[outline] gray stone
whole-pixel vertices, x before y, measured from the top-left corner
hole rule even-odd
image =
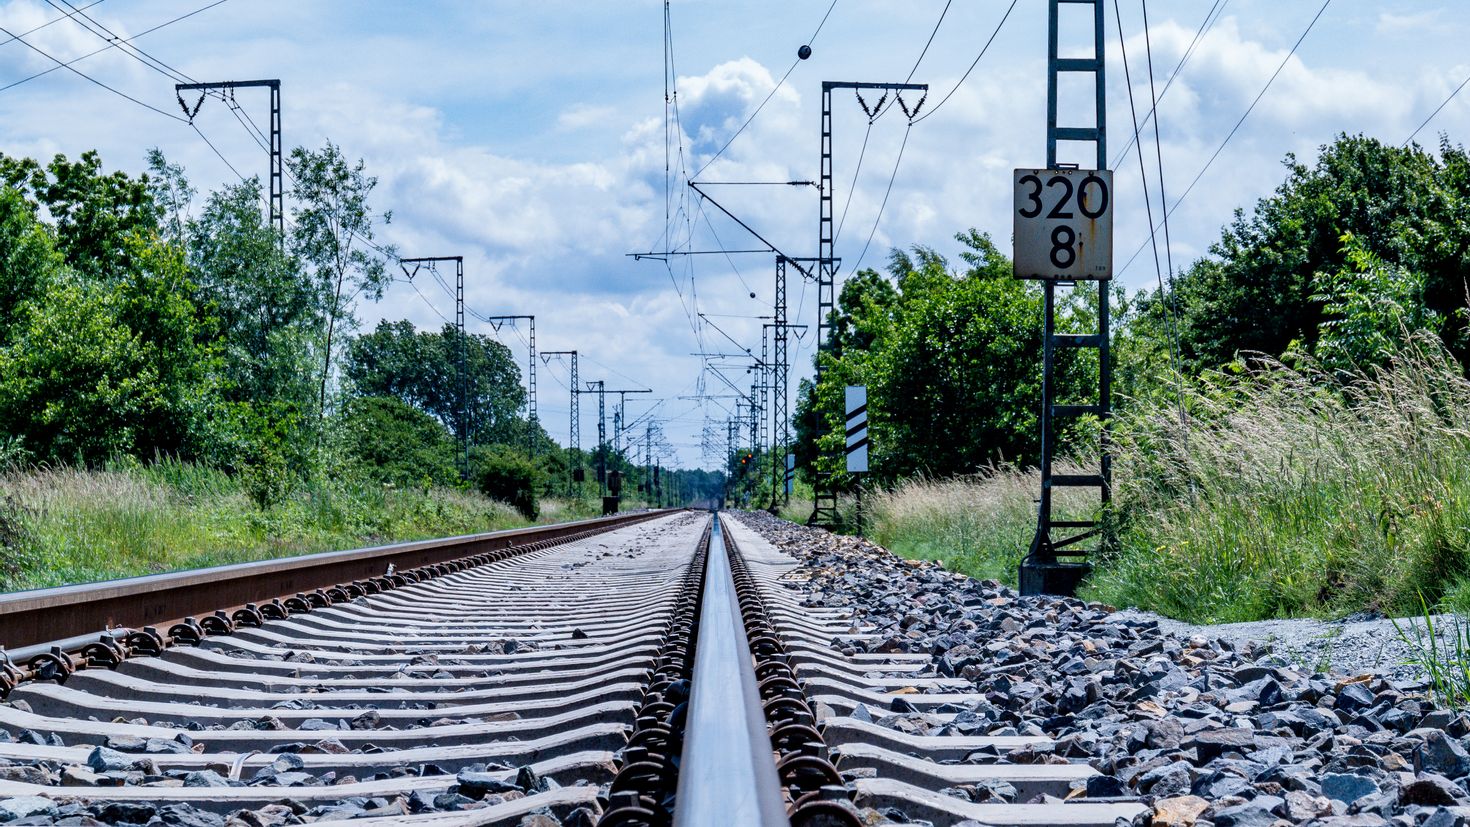
[[[1216,810],[1210,820],[1218,827],[1273,827],[1278,817],[1275,812],[1284,808],[1285,802],[1281,797],[1263,795],[1243,804]]]
[[[1255,734],[1251,729],[1211,729],[1199,733],[1186,745],[1195,749],[1201,766],[1228,752],[1235,752],[1243,754],[1255,746]]]
[[[1465,792],[1457,784],[1441,775],[1426,772],[1419,774],[1415,780],[1400,789],[1400,803],[1404,805],[1441,806],[1451,806],[1459,804],[1466,798]]]
[[[106,747],[97,746],[88,754],[87,764],[94,772],[101,773],[113,771],[124,771],[132,765],[134,759],[126,754]]]
[[[1414,751],[1414,762],[1417,770],[1439,774],[1451,778],[1456,778],[1470,774],[1470,756],[1459,743],[1442,732],[1432,730],[1426,734],[1424,743]]]
[[[500,775],[482,772],[462,771],[456,775],[459,794],[477,800],[483,798],[488,794],[494,793],[519,792],[520,790],[515,783],[502,779]]]
[[[206,769],[187,773],[184,778],[184,787],[224,787],[231,786],[229,781],[215,771]]]
[[[1328,798],[1350,804],[1364,797],[1376,794],[1380,791],[1378,784],[1369,778],[1359,775],[1335,773],[1324,775],[1321,780],[1322,794]]]
[[[52,801],[46,798],[38,796],[21,796],[0,800],[0,820],[8,822],[38,816],[50,817],[57,812],[57,805]]]

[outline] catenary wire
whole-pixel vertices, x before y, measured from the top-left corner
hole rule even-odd
[[[69,63],[63,61],[20,37],[15,35],[7,29],[0,27],[0,32],[9,36],[46,58],[56,63],[59,68],[64,68],[91,83],[142,107],[161,115],[182,123],[187,123],[186,119],[160,109],[149,104],[95,78],[77,69]]]
[[[1018,0],[1012,0],[1007,9],[975,59],[970,65],[962,76],[944,97],[926,114],[914,119],[912,123],[918,123],[935,114],[965,82],[987,52],[990,47],[995,40],[1017,4]]]
[[[8,90],[56,71],[65,68],[75,72],[71,65],[111,49],[116,45],[108,45],[70,60],[62,62],[52,58],[58,65],[12,82],[0,87],[0,92]],[[229,1],[227,0],[214,0],[216,1],[166,21],[136,34],[125,40],[134,40],[194,16]],[[18,36],[0,28],[4,33],[30,47],[30,44],[22,39],[24,35]],[[170,113],[161,113],[172,117]]]
[[[1172,214],[1188,196],[1222,152],[1266,93],[1305,39],[1309,34],[1333,0],[1324,0],[1322,5],[1258,94],[1200,170],[1186,189],[1165,212],[1165,216]],[[1118,273],[1120,278],[1149,242],[1145,240],[1132,255]],[[1151,234],[1160,229],[1157,225],[1150,229]]]
[[[1221,17],[1230,0],[1214,0],[1214,4],[1199,27],[1186,50],[1166,81],[1156,100],[1141,122],[1140,128],[1147,125],[1154,116],[1156,107],[1167,93],[1192,55],[1201,39]],[[1134,135],[1130,135],[1126,144],[1116,157],[1112,165],[1115,169],[1124,160],[1138,138]]]
[[[1467,76],[1465,80],[1460,83],[1447,98],[1438,105],[1430,114],[1404,141],[1402,146],[1408,146],[1421,131],[1464,89],[1467,84],[1470,84],[1470,76]]]
[[[718,159],[749,125],[776,93],[784,84],[801,60],[799,57],[789,67],[765,98],[735,132],[726,141],[696,172],[694,177],[698,178],[714,161]],[[814,43],[835,7],[837,0],[833,0],[812,35],[807,41],[808,46]]]
[[[63,16],[55,18],[34,27],[19,34],[19,37],[24,37],[48,27],[54,24],[70,18],[71,14],[64,14]],[[94,2],[82,7],[82,10],[88,9],[100,4],[103,0],[94,0]],[[0,41],[0,46],[4,46],[14,41],[17,37],[12,35],[11,39]]]

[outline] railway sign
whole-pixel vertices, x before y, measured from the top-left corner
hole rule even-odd
[[[1022,279],[1103,280],[1112,276],[1113,195],[1111,170],[1057,169],[1014,169],[1014,275]]]
[[[784,493],[789,496],[793,493],[795,470],[795,457],[794,453],[786,453],[785,458],[784,489]]]
[[[845,391],[846,427],[846,470],[850,473],[864,473],[868,471],[868,424],[866,386],[847,386]]]

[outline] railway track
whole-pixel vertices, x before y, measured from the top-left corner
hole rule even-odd
[[[1039,740],[1015,736],[912,736],[879,726],[864,711],[902,705],[957,720],[972,697],[954,680],[923,675],[925,656],[843,654],[842,642],[867,633],[842,612],[799,606],[797,564],[735,519],[668,512],[516,534],[511,543],[495,535],[365,551],[380,574],[293,594],[280,591],[282,571],[264,565],[255,593],[237,568],[172,578],[184,605],[198,606],[200,589],[224,601],[216,611],[154,627],[26,644],[5,663],[7,701],[0,705],[0,820],[33,823],[285,824],[344,819],[434,825],[851,825],[884,822],[1111,825],[1144,812],[1136,802],[973,804],[940,791],[962,785],[1011,784],[1025,801],[1044,794],[1062,798],[1092,771],[1086,765],[1009,763],[1006,753]],[[44,629],[47,610],[87,616],[99,610],[81,587],[59,595],[16,595],[0,600],[0,629]],[[126,582],[96,589],[115,617],[140,609],[168,615],[169,583],[135,583],[139,602],[129,608]],[[313,582],[362,564],[351,554],[324,557],[320,571],[296,561],[292,582]],[[388,564],[423,557],[443,559],[409,568]]]

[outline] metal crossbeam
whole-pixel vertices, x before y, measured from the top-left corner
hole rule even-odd
[[[280,79],[262,79],[257,80],[192,83],[176,84],[175,89],[180,105],[191,124],[198,109],[198,103],[192,110],[184,103],[181,93],[185,91],[200,91],[200,104],[205,94],[211,91],[231,92],[240,88],[265,88],[269,89],[270,113],[270,133],[269,206],[271,223],[275,223],[282,245],[285,237],[284,221],[283,150],[281,127]]]

